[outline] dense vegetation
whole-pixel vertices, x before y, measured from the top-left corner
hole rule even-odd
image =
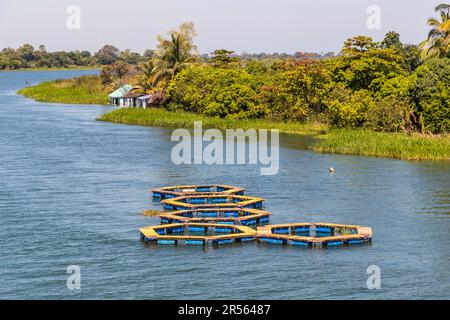
[[[137,69],[131,69],[124,63],[117,63],[106,68],[102,74],[103,84],[115,87],[125,82],[131,82],[148,92],[160,92],[165,98],[165,106],[168,110],[193,112],[206,116],[216,116],[227,119],[268,119],[274,121],[320,122],[338,128],[364,128],[376,131],[395,132],[404,131],[408,136],[415,132],[437,134],[450,132],[450,66],[448,21],[450,8],[447,4],[436,7],[441,19],[429,19],[428,23],[432,28],[428,39],[419,46],[401,43],[399,33],[389,31],[381,42],[375,42],[370,37],[359,36],[346,40],[339,55],[317,55],[296,53],[295,58],[279,59],[245,59],[225,49],[216,50],[206,60],[199,58],[193,40],[196,34],[191,22],[181,25],[179,30],[170,30],[168,39],[159,36],[157,49],[146,64],[140,64]],[[108,75],[114,73],[114,78]]]
[[[367,36],[356,36],[345,41],[339,55],[297,53],[293,56],[253,56],[245,54],[239,56],[228,50],[220,49],[206,56],[199,56],[193,40],[196,35],[193,23],[183,23],[178,30],[170,31],[167,38],[159,37],[156,50],[138,63],[127,61],[110,47],[102,51],[106,55],[96,54],[99,63],[105,64],[97,83],[97,88],[110,91],[125,83],[131,83],[145,92],[159,94],[165,111],[127,109],[117,110],[103,116],[101,120],[133,124],[173,126],[191,126],[194,120],[203,120],[206,127],[277,128],[282,131],[315,134],[328,132],[326,140],[315,147],[317,151],[389,156],[408,159],[449,159],[450,103],[450,35],[449,28],[450,5],[441,5],[435,8],[441,19],[430,18],[427,23],[431,28],[428,38],[418,46],[401,42],[399,34],[391,31],[379,43]],[[73,101],[57,101],[77,103],[79,99],[73,96]]]
[[[78,51],[80,50],[65,52],[66,51],[48,52],[43,44],[36,50],[31,44],[25,44],[17,49],[9,48],[5,48],[0,51],[0,70],[6,70],[27,69],[31,68],[35,69],[56,68],[81,67],[90,67],[102,65],[108,65],[118,61],[122,61],[134,65],[142,61],[146,61],[152,54],[152,50],[147,50],[141,55],[128,49],[121,51],[115,47],[110,45],[106,45],[93,55],[88,51]]]
[[[280,121],[320,121],[336,127],[365,127],[380,131],[416,131],[436,133],[450,131],[450,58],[435,58],[421,62],[418,47],[401,44],[396,33],[389,33],[382,43],[374,43],[371,38],[361,36],[350,39],[346,42],[340,56],[323,60],[293,60],[272,62],[256,61],[246,61],[218,64],[213,62],[193,65],[179,72],[169,84],[167,92],[167,107],[172,110],[181,110],[199,113],[204,115],[243,119],[252,118],[267,118]],[[388,42],[391,37],[397,39],[394,43]]]

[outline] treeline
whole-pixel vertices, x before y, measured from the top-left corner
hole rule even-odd
[[[43,44],[36,49],[31,44],[25,44],[17,49],[9,48],[5,48],[0,51],[0,70],[13,70],[25,68],[65,68],[74,66],[85,67],[103,65],[108,65],[113,63],[119,61],[134,65],[147,60],[151,57],[153,50],[145,50],[142,55],[128,49],[121,51],[117,48],[110,45],[106,45],[92,55],[89,51],[64,51],[48,52]]]
[[[178,30],[171,30],[167,39],[159,35],[157,48],[149,60],[134,67],[122,62],[113,64],[104,68],[101,75],[104,85],[114,87],[126,82],[139,86],[143,91],[160,93],[166,109],[187,111],[209,116],[236,119],[253,119],[261,118],[289,122],[320,122],[336,127],[358,128],[363,127],[379,131],[395,132],[402,131],[409,135],[414,131],[424,133],[441,133],[450,131],[450,53],[449,49],[450,29],[450,5],[442,4],[435,8],[439,18],[429,18],[428,23],[431,29],[428,38],[419,45],[403,44],[398,33],[389,31],[381,42],[376,42],[365,36],[357,36],[346,41],[339,55],[298,53],[290,57],[252,57],[236,55],[233,51],[219,49],[207,56],[199,56],[193,40],[196,35],[193,23],[183,23]]]
[[[106,45],[93,54],[85,50],[47,52],[45,45],[40,45],[36,50],[31,44],[25,44],[16,49],[12,48],[5,48],[0,51],[0,70],[13,70],[27,68],[65,68],[74,66],[85,67],[104,65],[110,65],[116,62],[123,62],[132,65],[136,65],[142,62],[146,62],[152,57],[154,50],[147,49],[141,54],[128,49],[121,51],[117,48],[111,45]],[[234,56],[244,60],[293,59],[320,59],[334,56],[333,52],[325,53],[295,52],[294,54],[282,53],[259,53],[255,54],[243,53],[239,55],[233,53]],[[208,61],[213,56],[210,54],[204,54],[199,57],[201,61]]]
[[[294,59],[271,62],[252,60],[238,60],[225,50],[218,51],[216,56],[205,63],[197,63],[181,71],[170,81],[167,91],[167,108],[174,110],[181,110],[199,113],[204,115],[243,119],[252,118],[266,118],[274,120],[306,122],[315,121],[328,123],[336,127],[365,127],[380,131],[404,131],[408,133],[415,131],[437,133],[450,131],[450,58],[435,58],[422,61],[418,46],[401,44],[398,33],[389,32],[381,43],[376,43],[370,37],[359,36],[346,41],[339,56],[321,60],[305,59]]]

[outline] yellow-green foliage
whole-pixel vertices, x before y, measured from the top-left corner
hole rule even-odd
[[[24,88],[18,91],[18,93],[38,101],[44,102],[48,102],[76,104],[108,104],[108,94],[104,89],[98,76],[89,75],[91,76],[83,76],[75,78],[50,81],[41,83],[35,86]]]
[[[409,137],[402,133],[390,133],[376,132],[369,130],[364,130],[336,129],[323,136],[324,139],[319,143],[313,146],[313,150],[320,152],[325,152],[345,154],[386,157],[413,160],[450,160],[450,135],[435,136],[421,135],[417,134]]]
[[[314,123],[299,123],[289,122],[285,123],[261,119],[250,119],[246,120],[226,119],[218,117],[210,117],[199,115],[194,113],[178,111],[174,112],[156,108],[145,109],[135,108],[120,108],[112,111],[101,116],[96,120],[128,124],[151,126],[176,127],[183,128],[193,128],[194,121],[202,121],[203,128],[210,128],[225,129],[229,128],[256,129],[278,129],[282,132],[303,134],[308,135],[316,135],[322,133],[327,132],[328,126],[324,124]]]

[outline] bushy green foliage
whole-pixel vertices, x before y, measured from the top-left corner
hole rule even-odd
[[[414,80],[410,89],[411,93],[411,97],[417,108],[417,112],[423,119],[425,129],[434,133],[441,132],[446,132],[450,131],[450,58],[442,58],[440,59],[432,59],[427,61],[417,69],[413,76]]]
[[[346,41],[341,55],[324,60],[279,60],[271,63],[247,60],[239,66],[235,61],[231,64],[228,58],[229,51],[215,53],[221,57],[219,66],[216,58],[210,65],[195,65],[179,74],[170,84],[168,92],[169,108],[199,113],[205,115],[226,118],[267,118],[279,121],[296,121],[300,122],[319,121],[341,128],[367,127],[377,131],[396,131],[403,130],[409,134],[414,131],[438,133],[449,131],[449,99],[450,65],[447,59],[430,60],[417,68],[421,62],[417,47],[401,44],[398,33],[390,32],[380,44],[373,42],[372,38],[359,36]]]
[[[349,88],[355,91],[362,90],[370,90],[374,92],[378,91],[384,82],[400,74],[406,74],[405,70],[401,67],[405,63],[402,56],[397,53],[394,48],[380,48],[374,43],[366,39],[363,44],[355,45],[347,45],[343,50],[343,55],[335,59],[329,60],[329,67],[333,75],[336,82],[342,82]]]
[[[365,112],[365,121],[364,126],[375,131],[380,131],[397,132],[401,130],[403,122],[403,118],[402,115],[405,111],[410,109],[410,104],[408,100],[400,98],[394,95],[383,97],[378,97]]]
[[[342,84],[338,84],[333,90],[327,100],[326,104],[327,104],[330,123],[336,127],[357,127],[362,126],[366,118],[366,111],[373,108],[374,102],[372,96],[367,90],[361,90],[353,92]]]
[[[264,116],[264,110],[258,105],[257,94],[257,89],[255,85],[256,80],[244,70],[240,69],[231,69],[217,68],[206,66],[189,68],[182,71],[172,80],[168,88],[167,96],[170,101],[168,105],[169,109],[173,109],[194,112],[210,116],[218,116],[222,118],[260,118]]]

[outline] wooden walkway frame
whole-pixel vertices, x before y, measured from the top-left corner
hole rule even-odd
[[[161,201],[163,204],[164,210],[168,211],[179,210],[191,210],[215,208],[241,208],[262,209],[262,204],[265,199],[258,197],[234,195],[218,194],[212,195],[186,195],[170,199],[166,199]],[[224,203],[220,202],[212,203],[213,199],[226,199]],[[204,198],[206,203],[201,203]]]
[[[161,200],[166,199],[177,197],[184,195],[191,195],[214,194],[227,194],[244,195],[245,190],[244,188],[227,185],[219,184],[210,184],[206,185],[186,185],[170,186],[158,188],[153,188],[149,190],[153,193],[153,197]]]
[[[373,235],[372,228],[355,225],[350,225],[327,223],[317,222],[319,223],[292,223],[271,225],[261,226],[257,228],[258,238],[259,242],[277,243],[282,244],[295,245],[312,246],[316,247],[331,246],[345,244],[355,244],[359,243],[370,242]],[[339,229],[350,232],[349,233],[334,236],[322,237],[299,236],[292,233],[297,228],[304,229],[306,230],[312,228],[328,228],[332,230]]]
[[[219,223],[243,225],[259,225],[268,223],[269,221],[270,212],[256,209],[242,208],[212,208],[210,209],[186,210],[172,211],[159,214],[162,224],[191,222],[206,223]],[[228,217],[224,215],[231,212],[236,213],[239,217]],[[207,213],[216,213],[218,217],[200,216]],[[192,215],[194,217],[187,217],[186,214]]]
[[[256,230],[245,226],[204,223],[192,223],[178,223],[144,227],[139,229],[142,239],[149,243],[166,244],[171,244],[176,245],[183,241],[188,245],[190,244],[197,245],[205,245],[212,244],[219,245],[237,242],[252,241],[256,239]],[[219,229],[229,229],[233,231],[230,233],[218,235],[183,235],[176,233],[171,233],[174,229],[183,232],[188,231],[189,227],[205,228],[206,231],[208,228]]]

